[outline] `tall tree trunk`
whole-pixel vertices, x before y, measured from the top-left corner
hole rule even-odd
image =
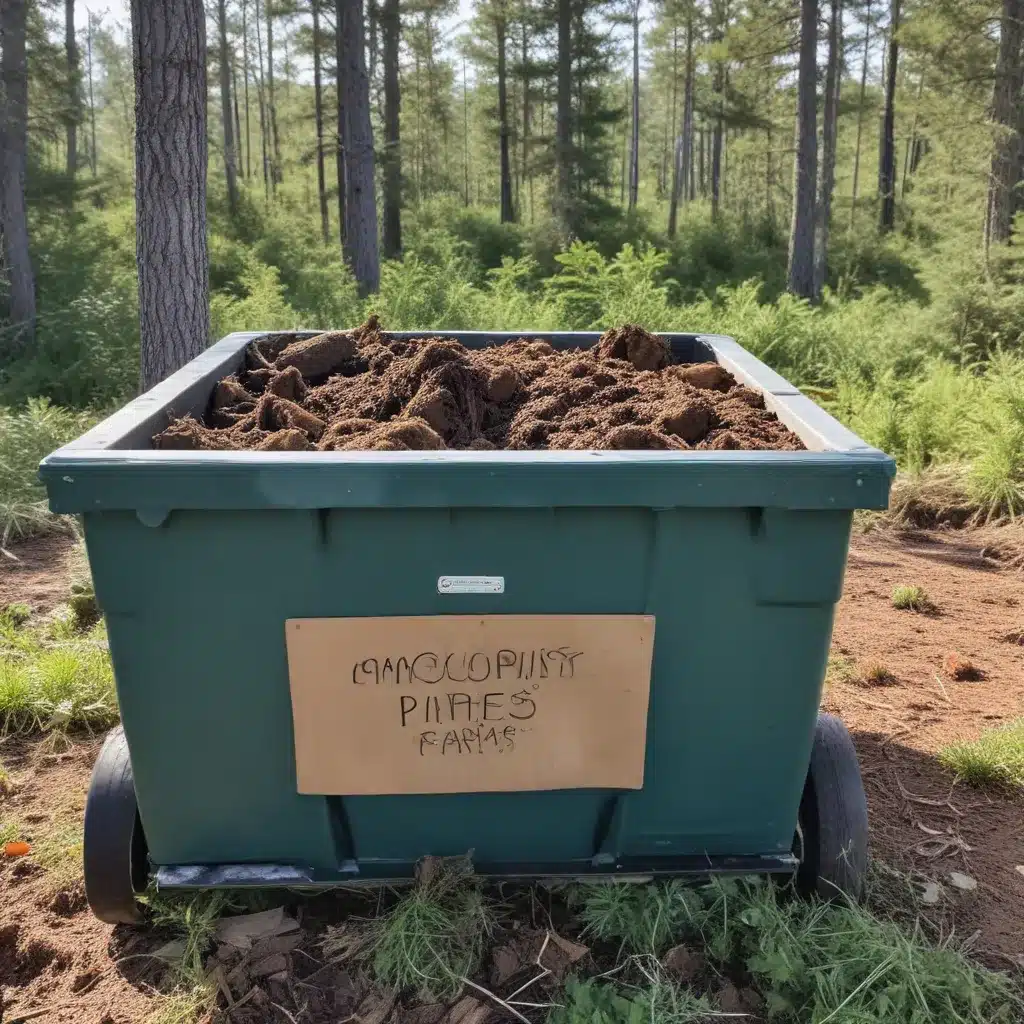
[[[237,63],[233,49],[230,60],[231,74],[231,88],[234,119],[234,148],[237,176],[244,177],[244,170],[241,157],[241,144],[242,136],[239,101],[239,94],[237,78]]]
[[[383,0],[381,11],[381,23],[384,103],[384,136],[382,201],[383,205],[382,245],[384,258],[397,258],[402,252],[401,217],[402,183],[401,178],[399,46],[401,26],[399,0]],[[468,206],[468,150],[465,172],[465,197]]]
[[[794,167],[793,210],[788,259],[788,290],[808,300],[814,297],[813,265],[814,261],[815,196],[817,176],[816,100],[816,65],[818,0],[801,0],[799,64],[798,72],[796,132]]]
[[[271,168],[270,153],[268,142],[268,121],[264,72],[261,28],[260,27],[260,6],[261,0],[255,0],[254,7],[258,65],[257,90],[259,109],[261,151],[265,196],[265,200],[268,204],[274,188]]]
[[[891,0],[888,51],[887,55],[885,97],[879,172],[880,212],[879,228],[883,232],[891,231],[895,225],[895,189],[896,185],[894,125],[895,119],[895,98],[898,64],[898,34],[900,22],[900,0]]]
[[[77,128],[81,118],[79,57],[75,29],[75,0],[65,0],[65,33],[67,80],[66,142],[67,174],[72,177],[76,174],[78,162],[77,155]]]
[[[699,146],[698,150],[699,168],[699,181],[701,197],[705,199],[707,195],[706,178],[706,147],[707,143],[705,127],[701,127],[699,131]]]
[[[502,5],[501,13],[495,20],[495,26],[497,49],[497,71],[500,173],[500,221],[505,224],[514,220],[509,152],[509,138],[506,69],[506,23]],[[503,4],[503,0],[498,1]]]
[[[695,199],[693,147],[694,137],[694,87],[695,65],[693,52],[694,34],[693,4],[688,7],[686,30],[687,34],[686,67],[684,90],[682,141],[682,181],[684,196],[689,202]]]
[[[1024,156],[1024,115],[1021,108],[1024,104],[1024,54],[1022,50],[1022,33],[1024,29],[1024,0],[1003,0],[998,54],[992,104],[992,119],[997,127],[992,156],[987,201],[984,236],[986,251],[990,245],[1009,241],[1013,230],[1014,215],[1023,203],[1020,194]]]
[[[0,333],[0,364],[7,362],[32,341],[36,317],[35,286],[30,256],[27,214],[24,191],[27,160],[28,75],[26,49],[27,0],[4,0],[0,5],[0,237],[4,259],[0,270],[4,270],[8,289],[8,318],[17,330]]]
[[[325,177],[323,130],[323,118],[320,19],[320,0],[312,0],[311,5],[312,10],[314,83],[314,103],[318,197],[323,243],[330,244],[330,229]]]
[[[715,97],[715,119],[713,127],[711,161],[711,185],[712,219],[717,220],[720,214],[722,154],[723,145],[725,68],[723,60],[716,60],[713,89]],[[715,19],[712,37],[715,42],[721,42],[724,37],[725,27],[725,14],[722,8],[723,0],[711,0]]]
[[[364,58],[364,33],[362,0],[337,0],[341,77],[344,90],[343,111],[343,145],[346,193],[345,209],[346,225],[343,255],[352,271],[361,296],[378,290],[379,282],[378,227],[374,186],[374,151],[370,117],[369,83]]]
[[[860,163],[861,147],[869,56],[870,32],[871,0],[867,0],[866,9],[864,46],[859,93],[854,163],[852,182],[852,195],[850,219],[851,230],[855,224],[858,196],[858,182]]]
[[[571,44],[572,11],[571,0],[557,0],[557,79],[555,156],[556,172],[555,214],[562,236],[567,237],[570,231],[571,207],[572,123],[571,114],[571,99],[572,85]]]
[[[283,181],[280,142],[278,130],[275,91],[273,41],[273,23],[274,17],[273,0],[266,0],[265,13],[267,44],[267,101],[272,158],[271,163],[271,182],[273,186]]]
[[[470,203],[469,141],[468,95],[467,80],[467,62],[464,54],[462,60],[463,84],[464,141],[464,205],[468,207]]]
[[[670,154],[670,140],[677,123],[678,77],[678,26],[673,16],[672,35],[672,56],[671,97],[670,102],[666,107],[666,115],[664,125],[662,158],[658,183],[658,194],[660,199],[669,192],[668,166]],[[675,145],[671,147],[673,158],[673,190],[678,186],[679,141],[678,134],[675,139]]]
[[[339,236],[343,254],[345,250],[347,233],[346,212],[346,164],[345,141],[346,132],[345,115],[345,91],[346,87],[345,74],[345,48],[342,36],[342,13],[339,6],[342,0],[336,2],[335,63],[336,105],[337,111],[336,156],[337,196],[339,224]]]
[[[521,176],[528,196],[530,223],[533,224],[533,180],[529,170],[530,100],[531,90],[530,86],[531,78],[529,70],[528,29],[524,7],[524,18],[522,27],[521,52],[523,87],[523,105],[521,167]]]
[[[917,134],[926,73],[922,69],[919,79],[912,121],[909,141],[906,147],[900,192],[902,197],[906,195],[908,184],[908,175],[912,174],[916,167],[916,154],[918,146]]]
[[[813,288],[814,301],[820,299],[827,275],[827,258],[832,200],[834,191],[839,99],[842,73],[842,0],[831,0],[828,36],[828,51],[825,84],[822,137],[822,153],[819,167],[817,204],[815,210]]]
[[[687,12],[686,39],[686,64],[684,74],[684,89],[682,123],[675,147],[672,185],[670,195],[670,203],[668,227],[668,236],[674,238],[677,230],[678,208],[680,197],[685,200],[689,198],[692,155],[692,84],[692,7]],[[673,68],[675,73],[675,56],[676,40],[674,31],[673,42]],[[673,95],[673,111],[675,108],[675,89]]]
[[[241,0],[242,26],[244,110],[245,114],[245,141],[246,163],[245,173],[247,179],[252,177],[251,162],[251,137],[249,91],[249,43],[247,21],[247,0]]]
[[[236,175],[236,163],[234,139],[234,129],[231,102],[231,86],[229,56],[227,36],[226,0],[218,0],[217,8],[219,43],[219,72],[224,150],[224,162],[229,212],[232,218],[237,216],[238,201]]]
[[[205,14],[202,0],[134,0],[131,6],[135,82],[137,250],[141,347],[141,390],[147,390],[205,350],[209,334],[206,216],[207,139],[206,134],[206,45]]]
[[[92,12],[87,12],[87,60],[88,82],[88,95],[90,119],[90,159],[92,178],[96,179],[98,175],[96,129],[96,112],[94,96],[93,62],[92,57],[93,21]]]
[[[632,84],[630,162],[629,183],[629,210],[635,209],[638,201],[639,167],[640,82],[639,69],[639,0],[632,0],[633,54],[633,71]]]

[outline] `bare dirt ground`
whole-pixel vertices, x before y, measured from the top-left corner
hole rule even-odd
[[[921,882],[940,881],[939,902],[920,906],[937,933],[971,939],[976,955],[995,968],[1024,970],[1024,813],[1024,798],[958,786],[934,756],[951,739],[975,737],[987,728],[1024,714],[1024,574],[982,553],[990,536],[961,531],[897,536],[854,534],[843,597],[836,619],[833,652],[850,670],[827,688],[822,707],[841,715],[855,734],[870,804],[874,855]],[[0,985],[6,1022],[29,1020],[83,1024],[136,1024],[162,1007],[157,995],[166,971],[149,955],[169,938],[150,929],[109,928],[89,914],[80,882],[38,867],[31,858],[0,858]],[[248,1000],[230,1014],[231,1021],[345,1020],[353,1014],[378,1023],[391,1013],[340,969],[325,963],[316,944],[275,936],[275,971],[261,974],[250,962],[239,976],[228,962],[224,972],[232,998]],[[11,776],[10,790],[0,793],[0,824],[11,817],[24,823],[33,843],[80,823],[89,773],[101,740],[94,736],[61,753],[44,740],[0,743],[0,757]],[[67,595],[67,547],[61,538],[15,548],[19,562],[0,565],[0,604],[21,599],[43,613]],[[490,1009],[468,996],[473,1005],[422,1007],[399,1015],[420,1024],[482,1024]],[[921,585],[937,606],[930,615],[893,609],[890,594],[896,585]],[[943,666],[951,653],[970,660],[981,673],[976,681],[954,681]],[[321,917],[316,902],[305,909],[300,924],[308,937]],[[979,885],[967,893],[949,883],[951,870],[971,876]],[[875,666],[892,676],[872,685],[862,679]]]
[[[77,541],[69,532],[34,538],[12,546],[10,555],[0,552],[0,609],[12,603],[25,603],[36,613],[45,612],[67,599],[70,582],[69,559]]]
[[[824,696],[823,707],[840,715],[854,733],[869,801],[874,855],[901,868],[948,883],[949,872],[958,871],[978,880],[978,889],[964,894],[946,884],[938,913],[956,902],[955,924],[962,937],[977,934],[974,948],[995,964],[1024,966],[1024,872],[1024,799],[955,785],[950,773],[934,759],[938,749],[955,740],[976,738],[983,730],[1024,715],[1024,574],[983,553],[990,536],[955,531],[896,538],[870,534],[853,537],[842,599],[834,628],[833,653],[852,660],[856,675],[883,668],[892,678],[877,686],[856,678],[832,683]],[[936,605],[930,614],[895,610],[890,599],[894,586],[920,585]],[[951,655],[976,667],[975,680],[956,681],[948,670]]]

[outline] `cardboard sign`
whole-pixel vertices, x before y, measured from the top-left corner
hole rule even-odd
[[[366,795],[642,787],[655,618],[635,615],[493,615],[312,619],[289,619],[286,633],[299,793],[309,794]]]

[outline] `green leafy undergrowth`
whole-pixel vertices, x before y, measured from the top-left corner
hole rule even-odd
[[[954,947],[932,944],[918,927],[877,919],[862,907],[832,905],[794,898],[783,888],[758,880],[723,880],[686,894],[672,885],[652,886],[662,893],[653,897],[644,887],[622,888],[625,897],[612,906],[599,889],[585,889],[583,915],[593,933],[634,945],[642,935],[635,923],[650,914],[650,907],[664,904],[666,916],[680,922],[673,938],[699,942],[713,965],[747,973],[766,1001],[770,1017],[788,1024],[1009,1024],[1020,1020],[1024,1007],[1005,977],[975,965]],[[623,905],[631,899],[635,906],[630,913]],[[656,933],[659,945],[669,940]]]
[[[703,1024],[715,1016],[713,1008],[706,998],[662,980],[654,980],[644,986],[623,986],[600,980],[570,978],[566,984],[562,1004],[555,1007],[548,1017],[548,1024]]]

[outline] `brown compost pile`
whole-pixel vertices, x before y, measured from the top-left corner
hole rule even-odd
[[[179,418],[152,439],[155,448],[277,451],[495,449],[523,450],[556,449],[705,450],[753,449],[801,450],[804,444],[764,406],[762,393],[745,387],[717,363],[678,364],[664,340],[633,324],[607,331],[593,348],[555,351],[548,342],[526,338],[483,349],[469,349],[454,340],[431,336],[410,340],[389,339],[373,317],[359,328],[298,340],[292,335],[267,335],[248,347],[242,369],[218,383],[203,419]]]

